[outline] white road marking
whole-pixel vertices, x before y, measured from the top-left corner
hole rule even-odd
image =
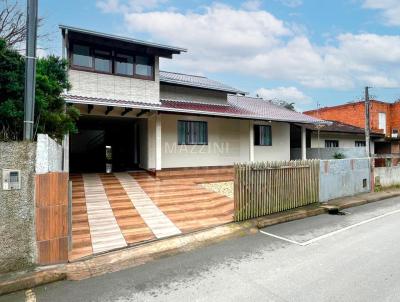
[[[285,241],[298,245],[303,245],[303,244],[293,240],[287,238],[272,234],[273,233],[270,233],[260,230],[260,233],[262,233],[271,237],[272,237]]]
[[[34,289],[30,289],[26,291],[25,292],[25,301],[28,302],[36,302],[36,296],[33,290]]]
[[[299,242],[283,237],[270,233],[260,230],[260,232],[266,235],[285,241],[298,245],[302,246],[306,246],[323,239],[333,236],[337,234],[348,230],[365,224],[394,214],[400,213],[400,209],[399,209],[368,219],[360,222],[343,228],[312,239],[304,242]]]

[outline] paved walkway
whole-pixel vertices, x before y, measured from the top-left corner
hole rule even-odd
[[[73,182],[73,217],[72,236],[73,248],[70,254],[70,260],[74,260],[97,253],[111,250],[146,241],[178,235],[219,225],[233,221],[233,200],[227,197],[207,190],[195,183],[203,181],[198,176],[195,180],[174,178],[170,180],[155,178],[144,172],[136,172],[134,173],[96,174],[70,175]],[[215,177],[209,180],[214,181]]]
[[[131,200],[133,205],[137,210],[144,221],[155,235],[158,238],[162,238],[171,236],[181,234],[181,232],[171,221],[153,202],[150,198],[143,190],[137,182],[133,177],[126,173],[117,173],[116,176]]]
[[[97,174],[84,174],[83,177],[87,211],[91,237],[93,252],[97,253],[128,246],[117,223],[106,194],[100,178]]]

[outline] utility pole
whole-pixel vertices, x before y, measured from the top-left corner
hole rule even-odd
[[[24,122],[23,139],[29,141],[33,139],[34,122],[35,102],[35,89],[36,67],[36,52],[37,30],[38,8],[38,0],[27,0],[26,41],[26,48],[25,71],[25,85],[24,108]]]
[[[369,91],[369,87],[365,87],[365,132],[366,144],[366,148],[367,156],[370,157],[371,157],[370,141],[370,110]]]

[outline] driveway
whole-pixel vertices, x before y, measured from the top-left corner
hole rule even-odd
[[[301,243],[320,238],[309,244],[304,246],[261,233],[227,241],[194,251],[162,259],[131,269],[78,282],[65,281],[37,288],[33,291],[39,301],[229,301],[398,301],[400,290],[399,282],[400,278],[400,197],[383,201],[347,210],[347,214],[343,216],[322,215],[266,228],[263,232]],[[26,295],[23,292],[0,298],[0,301],[20,301]]]
[[[145,172],[136,172],[134,173],[93,174],[79,174],[71,175],[72,184],[72,243],[73,247],[69,257],[71,261],[95,254],[109,251],[144,242],[201,230],[233,221],[233,200],[226,196],[205,188],[198,183],[219,180],[215,175],[208,179],[207,177],[185,178],[174,177],[161,179],[152,176]]]

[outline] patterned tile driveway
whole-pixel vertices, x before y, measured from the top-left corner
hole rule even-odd
[[[73,211],[72,234],[72,250],[70,254],[71,261],[96,253],[110,250],[147,241],[199,230],[219,225],[233,221],[233,200],[223,195],[208,190],[196,183],[220,181],[218,176],[204,177],[198,176],[191,178],[170,177],[156,178],[145,172],[136,172],[132,173],[98,174],[70,175],[73,183],[72,203]]]

